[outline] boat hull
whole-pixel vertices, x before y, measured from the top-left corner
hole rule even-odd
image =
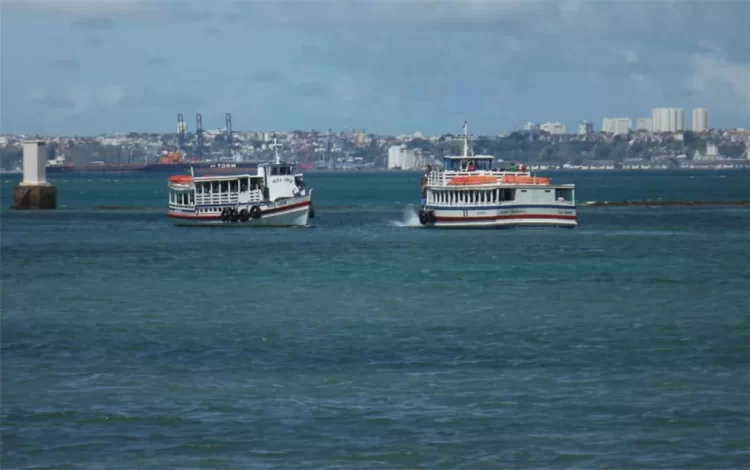
[[[177,226],[243,227],[302,227],[307,226],[313,212],[311,198],[311,194],[270,203],[259,203],[236,206],[237,211],[244,209],[249,212],[253,205],[257,205],[262,210],[259,218],[250,218],[246,221],[238,220],[234,222],[222,220],[221,208],[214,206],[199,206],[191,210],[170,206],[168,216]],[[201,212],[200,210],[218,210],[220,212]]]
[[[430,215],[423,225],[436,228],[522,228],[526,227],[573,228],[578,227],[576,206],[566,205],[507,205],[505,206],[473,207],[455,207],[425,206],[423,210]]]

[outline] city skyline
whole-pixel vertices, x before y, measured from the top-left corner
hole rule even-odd
[[[2,132],[79,135],[126,132],[174,132],[176,112],[191,116],[200,111],[207,129],[222,127],[224,112],[232,112],[236,129],[328,129],[363,128],[375,134],[396,135],[421,131],[428,135],[460,132],[463,121],[469,120],[472,134],[487,135],[521,128],[527,122],[561,122],[573,133],[581,120],[599,125],[604,117],[628,116],[634,121],[650,117],[652,107],[707,108],[712,128],[750,127],[750,55],[740,39],[750,6],[739,1],[644,2],[634,9],[631,2],[584,1],[408,1],[403,2],[326,0],[290,1],[112,0],[108,2],[35,0],[4,0],[2,20]]]

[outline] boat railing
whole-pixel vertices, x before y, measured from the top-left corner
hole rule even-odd
[[[466,172],[462,171],[455,171],[433,170],[427,175],[427,185],[434,187],[461,185],[504,184],[548,184],[550,179],[543,177],[537,177],[533,176],[527,171],[517,171],[519,172],[498,170]],[[495,180],[489,180],[488,178],[495,178]]]
[[[431,205],[449,207],[476,207],[485,206],[489,204],[496,205],[506,203],[512,204],[515,199],[515,189],[505,188],[468,189],[457,187],[452,191],[435,191],[430,193],[426,202]]]
[[[220,193],[210,193],[196,194],[196,205],[215,205],[219,204],[232,205],[237,205],[240,201],[239,193],[231,193],[224,192]],[[258,190],[251,190],[248,194],[247,202],[252,203],[261,202],[263,199],[262,191]],[[243,196],[243,204],[246,199]]]

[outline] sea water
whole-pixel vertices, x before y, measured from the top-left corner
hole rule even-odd
[[[1,468],[385,468],[747,468],[750,464],[750,303],[750,210],[746,207],[579,207],[579,227],[572,230],[429,230],[417,224],[420,174],[307,174],[317,214],[310,228],[229,230],[174,227],[166,217],[166,177],[49,175],[60,191],[57,212],[7,212],[13,180],[4,175],[2,189]],[[749,172],[552,173],[553,182],[576,182],[579,201],[749,199]]]

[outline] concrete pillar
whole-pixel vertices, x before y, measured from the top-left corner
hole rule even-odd
[[[14,196],[11,208],[24,210],[33,209],[56,209],[56,187],[46,182],[46,149],[44,141],[33,140],[23,142],[23,181],[18,185],[14,187]]]

